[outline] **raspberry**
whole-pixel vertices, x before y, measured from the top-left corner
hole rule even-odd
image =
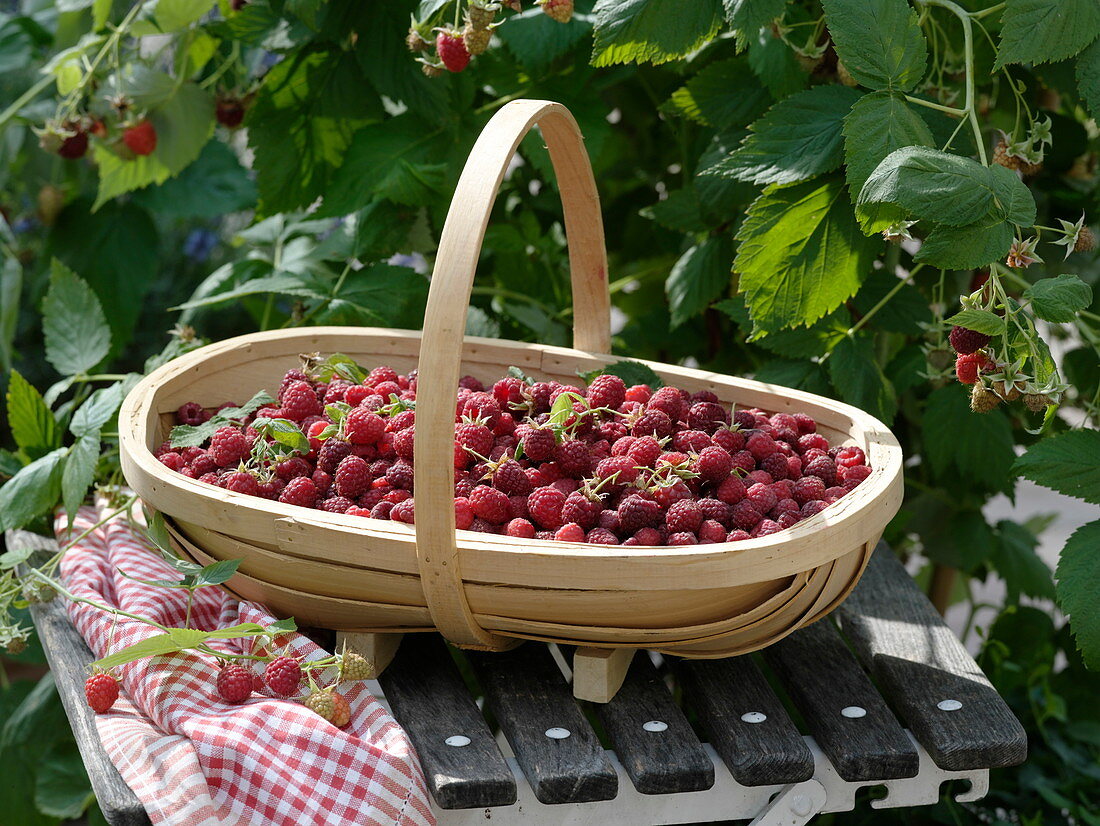
[[[293,479],[301,477],[307,477],[311,475],[312,469],[308,461],[300,457],[292,457],[275,465],[275,471],[278,478],[288,482]]]
[[[979,351],[971,354],[959,355],[956,360],[956,376],[961,383],[972,385],[977,381],[979,373],[990,367],[993,362],[983,353]]]
[[[779,500],[769,513],[772,518],[778,521],[781,516],[785,513],[789,513],[797,515],[800,511],[799,503],[790,498],[786,498]]]
[[[233,663],[221,668],[216,679],[216,690],[221,699],[229,703],[240,703],[247,699],[251,696],[253,688],[252,673],[240,665]]]
[[[344,697],[337,692],[329,690],[319,690],[311,693],[304,701],[305,706],[338,728],[342,728],[350,722],[350,707]]]
[[[394,503],[383,500],[374,505],[369,512],[370,518],[389,520],[391,512],[395,506]]]
[[[638,467],[653,467],[662,452],[661,445],[655,437],[651,436],[633,437],[627,455]]]
[[[677,451],[687,453],[701,453],[705,448],[713,446],[713,440],[707,434],[697,430],[683,430],[676,433],[672,441],[673,448]]]
[[[238,493],[256,496],[260,494],[259,484],[256,478],[251,474],[246,471],[236,471],[228,475],[225,486],[227,490]]]
[[[216,430],[211,439],[209,453],[219,467],[228,467],[237,464],[248,456],[251,451],[251,444],[243,432],[233,426],[225,426]]]
[[[329,474],[333,474],[341,462],[352,454],[352,447],[348,442],[337,439],[329,439],[323,444],[318,453],[317,468]]]
[[[793,498],[799,504],[804,506],[808,502],[822,499],[826,488],[824,481],[820,477],[810,475],[797,480],[794,484]]]
[[[784,479],[789,475],[789,465],[786,456],[776,453],[764,458],[760,464],[760,469],[767,473],[775,480]]]
[[[836,466],[833,460],[827,456],[823,456],[814,459],[804,466],[804,478],[807,476],[815,476],[822,480],[827,488],[834,485],[836,481]]]
[[[738,430],[733,430],[726,427],[720,427],[713,434],[712,439],[715,445],[720,447],[732,455],[744,448],[746,440],[744,433]]]
[[[567,498],[565,494],[553,487],[539,487],[529,495],[527,502],[529,513],[534,522],[545,529],[554,530],[562,526],[562,510]]]
[[[796,423],[799,434],[807,434],[816,432],[817,426],[815,420],[811,417],[803,413],[791,414]]]
[[[849,468],[866,464],[866,457],[862,449],[857,446],[848,446],[840,448],[836,455],[835,462],[838,467],[845,467]]]
[[[403,490],[412,491],[414,483],[414,473],[413,466],[405,461],[401,460],[390,466],[385,472],[384,477],[390,484],[393,488]],[[337,473],[337,485],[339,490],[339,470]]]
[[[684,499],[671,504],[665,516],[665,523],[671,533],[692,532],[698,530],[703,520],[703,514],[697,502],[689,499]]]
[[[619,456],[605,459],[599,462],[594,473],[595,477],[601,481],[611,479],[615,480],[600,488],[606,491],[610,490],[612,486],[619,487],[633,483],[638,477],[639,471],[632,459],[627,456]]]
[[[575,523],[566,523],[556,530],[554,536],[554,540],[580,543],[585,541],[585,530]]]
[[[671,421],[675,422],[680,420],[684,405],[680,391],[673,387],[665,386],[654,392],[646,404],[646,410],[659,410],[665,413]]]
[[[107,673],[97,673],[88,678],[85,682],[85,694],[88,705],[97,713],[105,713],[113,706],[119,695],[119,686],[117,680]]]
[[[636,532],[632,538],[638,545],[660,545],[662,542],[662,537],[659,531],[654,528],[642,528]]]
[[[338,494],[351,499],[355,499],[367,490],[372,482],[368,463],[360,457],[351,455],[343,459],[337,467],[334,478],[335,487]]]
[[[415,506],[413,498],[408,498],[396,504],[391,510],[389,515],[391,520],[407,524],[414,524],[415,520]]]
[[[411,497],[411,493],[409,491],[402,489],[388,489],[384,495],[382,501],[387,501],[396,504],[407,500]]]
[[[321,502],[319,508],[327,512],[341,514],[346,513],[355,503],[351,500],[342,496],[333,496]]]
[[[849,491],[841,486],[832,486],[834,487],[827,488],[825,494],[824,501],[831,503],[836,501],[844,496]]]
[[[745,531],[751,531],[762,518],[762,514],[750,500],[746,499],[734,505],[731,512],[732,523],[737,527]]]
[[[830,446],[826,438],[820,434],[814,433],[810,433],[800,436],[797,442],[797,448],[800,453],[804,453],[811,449],[818,449],[827,452]]]
[[[618,408],[625,400],[626,386],[621,378],[611,374],[604,374],[595,377],[588,387],[586,397],[591,407],[609,408],[613,410]]]
[[[643,404],[649,401],[652,395],[652,390],[648,385],[640,384],[627,388],[624,398],[625,401]]]
[[[776,452],[777,447],[774,439],[765,433],[757,431],[748,436],[746,444],[746,448],[757,462]]]
[[[468,530],[474,518],[474,514],[469,501],[466,497],[455,497],[455,510],[456,528],[460,530]]]
[[[702,480],[717,485],[724,481],[731,474],[733,463],[729,453],[719,447],[706,447],[699,455],[695,463],[694,469]]]
[[[505,525],[505,535],[520,538],[534,538],[535,534],[535,528],[533,524],[526,519],[520,518],[514,518]]]
[[[160,462],[172,470],[179,472],[183,469],[186,464],[182,456],[178,453],[172,452],[168,452],[157,457]]]
[[[691,498],[692,495],[690,489],[680,480],[678,480],[669,485],[660,485],[654,492],[654,497],[660,506],[666,510],[678,501]]]
[[[690,428],[708,433],[713,433],[721,426],[729,423],[728,415],[722,405],[708,401],[699,401],[692,405],[688,412],[687,423]]]
[[[753,471],[756,466],[756,461],[752,454],[747,450],[741,450],[731,455],[734,470],[740,470],[746,473]]]
[[[315,483],[309,478],[304,476],[291,479],[279,496],[279,501],[288,504],[296,505],[302,507],[311,508],[315,506],[318,497],[318,493]]]
[[[176,419],[179,424],[194,426],[199,425],[206,421],[205,413],[201,405],[195,402],[187,402],[180,407],[176,413]]]
[[[771,519],[762,519],[751,532],[750,536],[755,538],[773,534],[783,530],[783,526]]]
[[[281,656],[268,663],[264,672],[264,682],[276,695],[287,697],[297,694],[302,675],[301,669],[297,661],[289,657]]]
[[[332,480],[330,474],[324,471],[319,470],[315,470],[310,477],[317,489],[319,495],[324,495],[328,493],[331,487]]]
[[[299,423],[308,416],[320,415],[323,411],[322,405],[311,385],[304,381],[297,381],[289,384],[281,395],[280,401],[285,417]]]
[[[555,436],[553,431],[547,428],[532,427],[525,432],[520,440],[524,454],[532,461],[540,462],[549,459],[553,454],[557,445]]]
[[[412,461],[414,456],[415,434],[415,426],[410,426],[395,433],[393,440],[393,445],[394,451],[399,458]]]
[[[746,491],[746,486],[740,477],[736,475],[731,475],[724,480],[718,487],[715,495],[720,500],[725,503],[732,505],[744,499]]]
[[[594,528],[598,523],[600,513],[603,509],[603,503],[598,499],[593,499],[581,491],[576,491],[568,495],[562,508],[561,515],[564,522],[577,524],[586,530]]]
[[[348,651],[341,657],[340,672],[341,679],[347,681],[360,681],[370,679],[374,673],[373,665],[366,659],[354,651]]]
[[[392,367],[383,365],[373,368],[368,375],[364,383],[369,387],[376,387],[380,384],[385,383],[398,383],[399,375]]]
[[[459,425],[456,429],[456,442],[477,454],[487,457],[493,447],[494,438],[491,430],[483,424],[474,422],[470,422]]]
[[[992,337],[983,333],[958,326],[954,326],[949,335],[949,343],[958,355],[971,355],[990,343]]]
[[[585,538],[585,541],[592,544],[607,545],[619,545],[618,537],[611,530],[601,527],[595,527],[588,532]]]
[[[711,519],[703,520],[698,532],[698,536],[700,543],[718,543],[726,541],[727,531],[722,524],[715,520]]]
[[[768,485],[760,483],[755,483],[748,488],[746,498],[754,504],[761,513],[767,513],[776,505],[778,498],[773,490]]]
[[[471,492],[469,498],[470,504],[474,514],[492,524],[499,525],[507,521],[510,513],[510,505],[507,495],[503,492],[487,485],[477,485]]]
[[[448,71],[455,73],[463,71],[470,62],[470,53],[465,43],[461,33],[455,30],[445,30],[438,33],[436,40],[436,49],[440,60]]]
[[[673,428],[672,420],[664,411],[657,409],[648,409],[634,421],[631,431],[633,435],[638,436],[652,435],[662,438],[671,435]]]
[[[508,459],[498,466],[492,477],[492,481],[494,486],[509,496],[525,496],[531,492],[532,486],[522,466],[516,460]]]
[[[613,510],[603,510],[599,515],[597,527],[603,528],[617,534],[621,531],[621,523],[617,511]]]
[[[740,529],[733,529],[727,536],[726,541],[729,542],[743,541],[751,538],[750,534]]]
[[[574,0],[536,0],[536,5],[540,5],[544,13],[552,19],[560,23],[567,23],[571,20],[574,10]]]
[[[555,449],[555,460],[563,472],[567,476],[578,478],[586,474],[591,466],[591,461],[589,445],[582,441],[574,439],[564,441]]]
[[[678,532],[669,535],[667,542],[668,546],[681,546],[694,545],[698,544],[698,539],[694,533],[688,532]]]
[[[146,120],[141,120],[123,131],[122,140],[128,150],[135,155],[144,156],[151,154],[157,147],[157,133],[153,124]]]
[[[800,511],[800,515],[804,519],[808,518],[819,513],[827,507],[828,503],[820,499],[806,502],[802,507]]]
[[[375,444],[381,439],[386,427],[386,421],[376,413],[357,407],[348,414],[344,422],[345,432],[349,443],[362,445]]]
[[[699,499],[699,508],[705,520],[711,520],[716,521],[728,529],[728,525],[731,524],[731,519],[730,506],[725,502],[718,499],[710,498]]]
[[[843,468],[843,482],[846,487],[854,487],[871,475],[872,469],[865,465],[857,465],[855,466]],[[838,469],[838,476],[842,470]]]

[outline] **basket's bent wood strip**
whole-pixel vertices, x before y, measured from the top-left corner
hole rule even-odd
[[[781,678],[784,689],[801,712],[813,737],[843,779],[850,781],[892,779],[916,776],[919,766],[917,751],[888,706],[830,622],[823,620],[799,630],[763,652],[765,659]]]
[[[528,644],[506,653],[471,652],[468,656],[485,693],[486,703],[496,718],[538,800],[550,804],[611,800],[619,790],[617,775],[593,730],[574,700],[570,689],[546,646],[539,644]]]
[[[718,660],[683,660],[675,663],[675,675],[684,689],[688,706],[695,710],[709,740],[739,783],[748,786],[797,783],[812,778],[814,771],[813,755],[759,668],[748,656]]]
[[[566,108],[556,103],[524,100],[508,103],[495,114],[476,141],[457,186],[440,239],[426,308],[418,372],[417,422],[414,469],[419,515],[416,526],[418,563],[427,604],[437,627],[452,641],[468,647],[498,650],[514,646],[514,641],[490,633],[478,625],[466,597],[455,532],[452,464],[455,410],[454,390],[460,376],[460,359],[467,309],[482,243],[496,194],[518,144],[535,123],[540,123],[558,179],[566,225],[574,298],[575,331],[574,344],[578,350],[610,351],[610,315],[602,221],[595,184],[579,128]]]
[[[664,794],[706,790],[714,785],[714,765],[647,655],[643,652],[634,658],[622,687],[610,702],[594,706],[595,712],[608,736],[612,747],[635,787],[644,794]]]
[[[515,780],[485,720],[470,694],[442,640],[436,634],[420,634],[405,639],[396,657],[380,676],[379,681],[395,717],[408,733],[416,749],[430,792],[440,807],[447,809],[474,808],[511,805],[518,798]]]
[[[871,671],[886,696],[939,767],[951,770],[1009,766],[1023,763],[1027,754],[1026,732],[957,637],[945,623],[886,545],[879,543],[862,580],[838,611],[842,630]]]
[[[88,667],[96,658],[69,619],[62,600],[57,598],[49,602],[30,605],[30,613],[56,684],[59,696],[73,732],[94,793],[105,818],[113,826],[149,826],[150,820],[142,804],[120,775],[103,748],[95,723],[95,715],[85,702],[83,685]],[[55,553],[58,545],[54,540],[23,531],[10,531],[4,536],[9,550],[31,547]]]

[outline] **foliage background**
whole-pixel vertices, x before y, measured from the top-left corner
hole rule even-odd
[[[1017,403],[975,415],[953,373],[944,320],[982,283],[977,270],[1004,258],[1009,242],[1056,223],[1097,215],[1095,115],[1100,107],[1100,14],[1091,0],[1012,0],[1000,4],[889,0],[705,0],[580,0],[571,23],[557,24],[535,7],[506,17],[489,50],[461,73],[428,79],[403,44],[411,15],[427,30],[455,13],[449,3],[262,0],[241,4],[178,0],[134,5],[106,0],[6,2],[0,21],[0,208],[0,366],[11,430],[0,456],[0,526],[45,526],[44,514],[63,498],[77,502],[93,483],[117,479],[110,417],[132,375],[189,345],[166,331],[182,323],[206,338],[314,322],[419,327],[433,252],[458,174],[481,127],[503,102],[522,96],[561,101],[572,110],[584,133],[601,192],[616,318],[615,352],[758,378],[844,399],[888,421],[908,455],[906,504],[886,535],[898,551],[962,572],[953,597],[967,600],[967,581],[997,575],[1008,584],[1005,605],[986,635],[981,663],[1028,728],[1032,754],[1024,768],[996,772],[990,797],[966,809],[946,800],[931,815],[944,822],[1099,823],[1100,683],[1081,658],[1100,663],[1098,522],[1073,535],[1057,579],[1035,553],[1038,523],[988,522],[981,508],[996,493],[1012,494],[1015,473],[1100,504],[1100,445],[1094,419],[1100,376],[1093,295],[1036,322],[1028,284],[1065,273],[1096,285],[1096,253],[1063,254],[1055,232],[1039,230],[1041,264],[993,273],[1030,327],[1012,341],[1032,370],[1049,369],[1041,342],[1055,343],[1065,387],[1062,410],[1033,414]],[[566,345],[570,319],[566,253],[558,200],[545,151],[533,134],[502,190],[488,232],[469,322],[470,333]],[[0,806],[20,823],[49,823],[81,813],[90,801],[50,684],[3,678],[0,754],[37,793],[0,791]],[[97,139],[85,160],[71,161],[41,150],[34,130],[61,110],[87,112],[117,125],[108,98],[121,90],[156,123],[161,145],[151,157],[127,162]],[[1047,118],[1051,137],[1016,209],[965,209],[972,177],[1001,137],[1036,152],[1035,124]],[[854,210],[866,181],[893,148],[949,145],[931,170],[951,180],[930,199],[928,182],[911,182]],[[939,245],[890,244],[874,231],[881,216],[914,220],[917,240],[940,231]],[[248,102],[243,130],[215,125],[214,101],[232,93]],[[929,813],[875,812],[876,820],[928,818]],[[33,753],[20,746],[29,730],[46,733]],[[34,645],[5,668],[42,661]],[[1071,616],[1078,643],[1051,604],[1056,598]],[[82,345],[66,356],[57,343],[68,337]]]

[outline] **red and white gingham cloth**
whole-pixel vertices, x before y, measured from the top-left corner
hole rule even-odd
[[[299,703],[258,694],[239,706],[223,702],[214,690],[217,667],[212,657],[184,652],[136,661],[116,669],[124,691],[110,713],[96,716],[97,727],[107,753],[147,810],[153,823],[177,826],[237,825],[366,824],[370,826],[434,826],[423,776],[409,738],[362,682],[343,683],[340,689],[350,704],[353,721],[341,731]],[[66,553],[60,567],[61,578],[72,593],[176,628],[185,625],[186,590],[147,586],[122,576],[119,569],[138,579],[180,579],[143,537],[120,516],[91,532]],[[160,631],[150,625],[112,615],[85,604],[68,602],[69,615],[98,658]],[[258,604],[238,601],[217,587],[198,590],[192,609],[192,627],[208,630],[250,621],[268,625],[275,619]],[[64,516],[55,523],[59,540],[78,535],[99,520],[98,510],[88,507],[80,510],[72,534],[66,534]],[[312,661],[327,654],[304,635],[289,634],[292,654]],[[214,641],[211,646],[229,653],[247,653],[248,640]]]

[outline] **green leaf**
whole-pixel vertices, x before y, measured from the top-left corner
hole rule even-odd
[[[823,0],[826,23],[838,56],[854,79],[862,85],[875,89],[912,90],[924,77],[927,59],[927,44],[918,24],[917,15],[905,0]]]
[[[847,167],[847,178],[851,199],[855,201],[866,180],[883,159],[896,150],[908,146],[918,145],[930,147],[935,145],[932,133],[923,119],[909,105],[902,94],[895,92],[882,91],[869,94],[856,101],[844,120],[845,160]]]
[[[765,115],[750,126],[750,133],[740,148],[713,169],[715,174],[726,174],[737,179],[758,184],[788,184],[808,179],[837,168],[842,162],[842,120],[859,96],[859,91],[840,85],[821,85],[788,97],[772,106]]]
[[[23,269],[17,257],[13,255],[5,255],[0,266],[0,373],[11,371],[14,354],[14,341],[18,330],[20,299],[23,288]]]
[[[980,511],[968,509],[958,510],[938,499],[923,494],[913,504],[914,515],[907,527],[920,534],[925,553],[932,561],[968,572],[973,571],[992,556],[996,547],[996,537]]]
[[[927,298],[915,287],[907,283],[899,284],[897,276],[884,268],[871,274],[853,300],[854,307],[862,314],[867,314],[893,291],[893,295],[877,312],[869,323],[872,327],[891,332],[896,332],[915,337],[923,336],[927,325],[932,325],[934,320]]]
[[[1096,586],[1100,579],[1100,553],[1096,553],[1100,545],[1100,519],[1086,524],[1076,530],[1070,537],[1061,553],[1056,571],[1058,603],[1067,616],[1080,652],[1091,669],[1100,669],[1100,602],[1096,598]]]
[[[1017,603],[1021,594],[1037,598],[1055,599],[1055,589],[1051,570],[1044,560],[1035,552],[1039,541],[1025,526],[1004,519],[997,524],[998,541],[992,557],[993,566],[1005,583],[1010,602]]]
[[[289,295],[306,298],[323,299],[327,297],[316,288],[299,277],[284,273],[248,280],[233,289],[185,302],[176,308],[184,310],[201,308],[221,304],[247,296],[261,294]]]
[[[38,810],[49,816],[68,820],[80,818],[95,799],[81,756],[74,740],[68,739],[56,742],[36,765],[34,799]]]
[[[862,235],[843,196],[843,183],[837,176],[783,188],[769,187],[753,202],[737,235],[740,245],[734,267],[740,275],[739,291],[743,293],[755,324],[764,331],[809,324],[830,312],[854,294],[868,274],[880,243]]]
[[[70,423],[69,428],[74,436],[80,437],[87,433],[98,430],[114,416],[121,404],[123,397],[123,389],[121,381],[109,386],[95,390],[74,414]]]
[[[857,212],[872,204],[889,204],[901,208],[919,220],[926,219],[950,226],[963,226],[974,223],[991,212],[998,186],[987,167],[970,159],[922,146],[910,146],[893,151],[874,170],[863,185],[857,200]]]
[[[235,575],[239,566],[243,560],[235,559],[233,560],[222,560],[204,567],[196,576],[195,587],[219,585],[226,582]]]
[[[769,95],[756,79],[744,57],[710,63],[673,93],[667,105],[674,111],[696,122],[723,130],[746,125],[764,111],[769,102]]]
[[[586,383],[590,383],[597,375],[615,375],[621,378],[628,387],[641,384],[648,385],[653,391],[664,386],[664,382],[649,366],[635,361],[623,360],[608,365],[599,369],[578,374]]]
[[[1030,227],[1035,223],[1036,217],[1035,201],[1030,189],[1024,184],[1015,172],[997,164],[993,164],[988,168],[994,190],[994,214],[1012,223],[1022,227]]]
[[[306,207],[324,193],[344,159],[344,155],[356,130],[369,118],[382,115],[378,97],[366,91],[363,75],[353,53],[299,52],[288,57],[268,71],[255,103],[246,116],[249,144],[256,151],[254,164],[262,211],[266,214]]]
[[[1008,0],[1003,14],[1000,43],[994,66],[994,72],[1011,63],[1038,64],[1065,59],[1078,53],[1095,40],[1100,33],[1100,6],[1092,0]]]
[[[257,197],[256,187],[232,150],[221,141],[215,140],[206,143],[197,159],[176,176],[159,185],[146,188],[134,198],[152,212],[165,217],[180,218],[212,218],[254,207]]]
[[[1010,247],[1015,234],[1011,223],[992,216],[987,216],[971,224],[960,227],[935,225],[914,257],[916,261],[944,269],[971,269],[981,267],[1004,258]]]
[[[1076,62],[1076,76],[1078,90],[1090,113],[1095,118],[1100,116],[1100,40],[1096,40],[1079,55]]]
[[[758,188],[752,185],[721,174],[720,165],[748,134],[742,129],[716,135],[699,159],[694,182],[701,210],[705,219],[716,224],[724,223],[741,217],[745,204],[751,202],[759,193]]]
[[[7,416],[12,435],[19,448],[31,459],[36,459],[61,445],[61,436],[56,420],[37,389],[28,383],[18,371],[13,370],[10,375],[7,393]]]
[[[64,465],[61,484],[62,502],[64,506],[70,529],[77,513],[94,481],[96,468],[100,453],[100,434],[98,430],[85,432],[70,448]]]
[[[1002,411],[996,410],[979,415],[972,413],[969,404],[969,395],[962,386],[952,384],[934,390],[928,397],[921,430],[925,434],[924,456],[937,476],[942,478],[952,474],[962,480],[974,482],[994,491],[1004,489],[1010,478],[1010,472],[1015,456],[1011,426]]]
[[[250,415],[263,406],[277,403],[266,391],[260,390],[249,401],[239,407],[230,407],[219,410],[207,421],[198,426],[180,425],[173,427],[169,437],[172,446],[177,448],[184,447],[199,446],[209,439],[218,428],[233,421]]]
[[[962,327],[992,336],[998,336],[1005,333],[1005,322],[1003,318],[990,311],[974,308],[966,308],[947,319],[944,323]]]
[[[755,74],[776,100],[780,100],[805,88],[810,80],[809,75],[802,68],[794,52],[782,39],[775,37],[768,26],[758,30],[757,35],[749,37],[748,61]]]
[[[777,18],[783,16],[788,0],[723,0],[725,14],[731,28],[735,31],[739,49],[744,48],[747,42],[751,41],[761,29],[767,27]],[[768,37],[772,36],[769,30]]]
[[[171,633],[160,633],[139,641],[124,648],[93,663],[93,667],[107,670],[148,657],[173,653],[180,651],[198,644],[206,638],[206,632],[196,631],[191,635],[193,641],[189,645],[185,644],[181,646]],[[173,629],[173,631],[181,631],[186,629]]]
[[[349,275],[337,296],[317,317],[318,323],[353,323],[360,313],[370,318],[381,319],[386,326],[410,328],[419,328],[422,324],[428,289],[428,280],[413,269],[383,264],[373,264]]]
[[[808,359],[820,357],[831,350],[846,335],[849,325],[841,317],[841,313],[831,313],[808,327],[775,331],[766,334],[754,329],[751,317],[741,295],[715,303],[714,307],[730,316],[744,333],[747,339],[773,353],[790,359]]]
[[[708,228],[709,222],[704,218],[698,196],[694,187],[671,191],[666,198],[640,211],[641,216],[651,219],[669,229],[687,233],[703,232]]]
[[[1076,430],[1041,440],[1029,448],[1027,452],[1016,460],[1013,472],[1036,483],[1069,496],[1079,498],[1094,504],[1100,504],[1100,430]]]
[[[670,311],[672,328],[676,328],[689,319],[703,312],[712,301],[728,289],[730,282],[730,267],[731,250],[726,236],[714,236],[686,251],[673,267],[665,285]]]
[[[60,494],[61,465],[68,451],[63,448],[59,448],[32,462],[24,467],[0,488],[0,532],[22,527],[36,517],[46,512],[56,504]]]
[[[821,395],[829,395],[831,387],[823,366],[810,360],[801,359],[796,361],[784,360],[775,360],[767,362],[758,370],[755,376],[756,380],[770,384],[803,390]]]
[[[309,440],[299,427],[292,421],[280,418],[274,419],[260,417],[252,423],[252,427],[262,434],[271,438],[276,442],[302,454],[307,454],[310,450]]]
[[[683,57],[699,48],[717,33],[723,22],[721,0],[694,0],[690,4],[677,0],[598,0],[593,10],[595,17],[595,36],[591,64],[598,67],[630,62],[659,64]]]
[[[111,344],[111,334],[100,302],[88,284],[55,259],[51,266],[50,286],[43,303],[43,326],[47,360],[64,377],[88,372],[108,355]]]
[[[1092,289],[1077,276],[1070,274],[1062,274],[1052,278],[1044,278],[1031,285],[1024,293],[1024,297],[1031,299],[1031,308],[1038,317],[1050,322],[1061,323],[1071,322],[1076,317],[1076,313],[1089,307],[1093,299]]]
[[[869,336],[852,337],[846,336],[833,350],[828,363],[831,380],[843,400],[866,411],[888,425],[898,412],[895,391],[875,359],[873,338]]]
[[[271,635],[278,635],[298,630],[295,621],[291,616],[277,621],[268,626],[266,630]]]
[[[154,18],[157,24],[163,32],[173,32],[186,27],[197,21],[209,12],[215,6],[215,0],[158,0],[154,10]]]
[[[409,25],[408,7],[398,3],[365,3],[357,4],[367,18],[365,25],[356,26],[355,54],[364,75],[378,94],[402,103],[411,110],[425,117],[436,115],[450,107],[447,81],[425,77],[421,66],[411,59],[405,44],[405,38]],[[507,27],[502,27],[498,33],[502,35]],[[514,16],[509,21],[510,28],[515,20]]]
[[[537,74],[545,73],[554,61],[577,46],[593,30],[590,16],[574,15],[568,23],[562,24],[552,19],[536,5],[518,14],[509,16],[507,25],[499,27],[497,34],[520,65]]]

